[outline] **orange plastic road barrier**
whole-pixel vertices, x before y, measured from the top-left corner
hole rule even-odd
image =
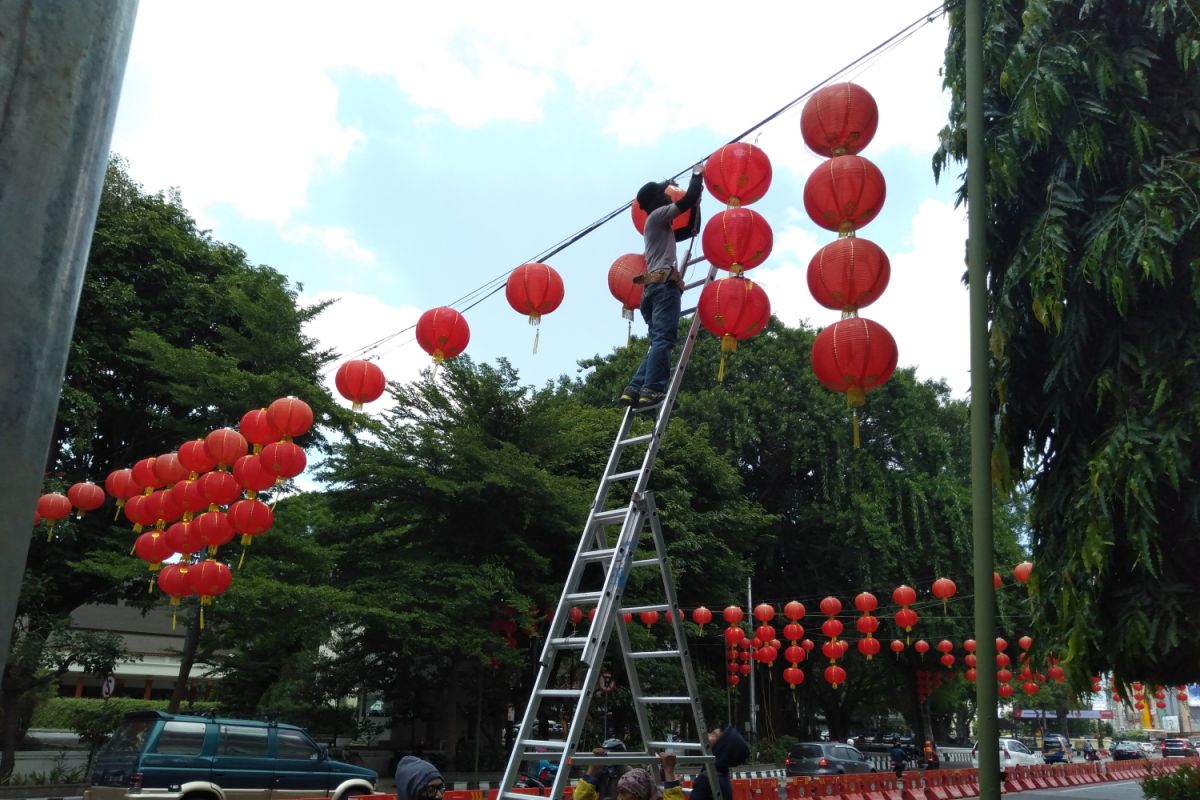
[[[447,789],[444,794],[444,800],[484,800],[484,792],[480,790],[453,790]],[[390,795],[389,798],[395,798],[397,795]]]
[[[902,793],[904,783],[903,778],[896,778],[892,775],[881,776],[882,790],[885,800],[903,800]]]
[[[903,779],[902,800],[925,800],[925,794],[922,785],[921,776],[920,772],[908,771],[904,773]]]
[[[927,800],[949,800],[949,796],[944,787],[945,777],[940,770],[935,771],[927,771],[925,774],[925,795]]]
[[[868,773],[860,777],[860,788],[863,800],[889,800],[884,793],[884,777],[876,773]]]
[[[736,779],[732,781],[733,793],[733,800],[751,800],[751,792],[749,780],[743,779]]]
[[[866,785],[861,775],[846,775],[842,777],[842,791],[841,796],[842,800],[865,800],[864,793],[866,790]]]
[[[967,796],[963,788],[962,770],[943,770],[943,786],[948,796],[954,800],[960,800]]]

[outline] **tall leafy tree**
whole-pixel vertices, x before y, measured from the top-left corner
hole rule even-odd
[[[1120,676],[1171,684],[1195,680],[1200,656],[1200,577],[1193,566],[1200,560],[1200,369],[1200,74],[1200,14],[1192,0],[990,0],[985,3],[984,46],[989,281],[993,403],[997,425],[993,462],[1001,483],[1031,482],[1036,626],[1068,641],[1072,677],[1081,687],[1091,672],[1114,667]],[[945,79],[954,99],[933,167],[939,173],[965,156],[965,84],[963,10],[951,9]]]
[[[322,309],[300,307],[284,276],[271,268],[250,263],[245,253],[198,230],[176,196],[147,194],[129,178],[124,162],[114,158],[108,166],[47,466],[46,489],[58,489],[80,480],[102,481],[111,470],[128,466],[136,459],[164,453],[221,425],[236,424],[241,414],[287,393],[300,396],[313,406],[319,425],[340,425],[341,413],[320,383],[319,372],[331,357],[302,334],[301,325]],[[42,671],[61,652],[75,652],[76,635],[67,651],[62,639],[70,611],[85,603],[112,601],[125,589],[134,602],[145,602],[144,568],[127,555],[131,537],[126,526],[114,523],[111,511],[102,510],[77,520],[57,523],[52,541],[34,533],[17,613],[18,623],[0,694],[4,725],[0,776],[9,773],[20,732],[15,709],[21,696],[59,675]],[[117,655],[106,642],[96,642],[89,656],[75,660],[106,672]],[[319,430],[306,443],[321,443]]]

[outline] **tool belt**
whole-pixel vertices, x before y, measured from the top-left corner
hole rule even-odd
[[[638,284],[650,285],[670,282],[673,283],[682,291],[684,287],[684,282],[682,276],[675,268],[668,270],[658,270],[633,277],[633,283]]]

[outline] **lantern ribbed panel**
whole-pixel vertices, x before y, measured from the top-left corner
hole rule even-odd
[[[817,225],[829,230],[847,234],[870,223],[880,211],[886,196],[886,183],[880,170],[868,159],[855,155],[834,157],[822,163],[812,172],[806,182],[803,194],[805,210]]]
[[[207,507],[208,502],[202,491],[202,487],[198,479],[185,479],[176,483],[171,490],[173,496],[178,499],[185,513],[202,511]]]
[[[764,152],[752,144],[738,142],[722,146],[707,159],[704,171],[704,183],[709,192],[720,201],[732,206],[748,205],[762,198],[770,187],[772,176],[770,161]]]
[[[265,490],[273,486],[278,476],[265,467],[259,454],[242,456],[233,466],[232,473],[235,480],[246,492],[256,492]],[[277,443],[272,443],[269,447]],[[262,451],[266,453],[266,448]]]
[[[630,310],[639,308],[644,289],[644,285],[632,282],[634,277],[645,274],[647,270],[644,257],[640,254],[627,254],[621,256],[612,263],[608,275],[608,285],[611,293],[622,305],[623,309]]]
[[[187,477],[189,469],[181,463],[176,452],[170,452],[159,456],[155,462],[154,469],[160,481],[160,485],[172,485]]]
[[[172,556],[175,552],[167,540],[165,532],[157,531],[150,531],[140,535],[136,541],[134,548],[137,556],[148,563],[153,571],[162,561]]]
[[[641,207],[635,198],[631,206],[631,214],[633,223],[638,233],[644,235],[644,227],[648,214]],[[671,226],[673,230],[681,230],[690,224],[692,211],[690,210],[675,217]],[[681,199],[687,192],[678,186],[668,186],[666,190],[668,196],[674,201]]]
[[[564,297],[563,281],[557,272],[550,266],[539,262],[531,262],[515,268],[508,278],[506,284],[506,298],[513,309],[520,313],[536,318],[554,311],[561,303]]]
[[[764,217],[749,208],[733,208],[718,213],[706,223],[702,237],[702,246],[705,257],[718,268],[728,270],[736,275],[761,264],[769,257],[773,244],[773,232]]]
[[[372,402],[382,395],[386,386],[386,380],[382,371],[378,365],[367,360],[355,359],[343,363],[338,369],[335,375],[335,386],[341,396],[351,401],[357,410],[361,408],[362,404]]]
[[[57,493],[48,493],[41,496],[37,502],[36,510],[42,517],[53,521],[67,516],[70,512],[72,505],[70,500],[64,495]]]
[[[419,319],[416,328],[416,338],[419,345],[438,362],[455,357],[464,351],[470,340],[470,330],[465,318],[457,311],[448,307],[438,307],[424,312]]]
[[[827,244],[814,255],[808,267],[807,280],[810,292],[820,305],[836,310],[850,312],[866,306],[878,299],[886,288],[890,279],[890,261],[881,248],[869,240],[855,237],[846,237]]]
[[[74,483],[68,490],[67,497],[71,505],[83,512],[95,510],[103,504],[106,498],[105,491],[95,484],[88,482]]]
[[[298,398],[289,396],[277,399],[268,406],[267,413],[270,425],[284,437],[294,438],[302,435],[310,429],[314,420],[312,409],[307,403]]]
[[[719,337],[732,337],[735,341],[752,337],[764,329],[770,318],[770,301],[762,287],[747,279],[733,277],[711,281],[703,288],[697,308],[702,325],[711,333]]]
[[[228,472],[216,471],[207,473],[199,479],[202,492],[210,504],[219,505],[227,505],[235,501],[240,495],[241,489],[235,477]]]
[[[175,564],[170,564],[163,567],[157,577],[157,582],[161,591],[168,596],[175,598],[182,598],[192,594],[192,587],[189,575],[190,567],[185,565]]]
[[[105,488],[109,494],[121,501],[141,494],[143,487],[134,480],[132,470],[128,469],[119,469],[112,472],[105,478]]]
[[[239,431],[249,442],[259,448],[264,445],[277,441],[282,434],[271,425],[270,418],[266,408],[260,408],[246,412],[242,417],[239,424]]]
[[[223,428],[212,431],[205,438],[205,448],[208,454],[216,463],[220,467],[227,467],[248,451],[248,445],[246,439],[238,432],[230,428]],[[138,477],[135,464],[135,479]]]
[[[832,391],[847,393],[847,403],[853,406],[861,405],[865,394],[886,382],[894,372],[897,362],[897,349],[893,336],[881,325],[865,318],[855,317],[837,322],[823,329],[815,338],[812,349],[813,370],[821,383]]]
[[[188,440],[181,444],[177,453],[180,463],[191,472],[199,474],[206,473],[216,467],[216,462],[207,452],[203,439]]]
[[[203,548],[206,543],[198,526],[193,522],[175,522],[166,531],[166,540],[173,552],[184,553],[193,553]]]
[[[134,480],[145,489],[156,488],[164,485],[154,469],[156,457],[150,457],[141,459],[134,464],[132,468],[132,475]]]
[[[852,83],[839,83],[824,88],[815,93],[806,103],[801,114],[801,132],[807,146],[819,155],[826,157],[836,155],[857,153],[869,144],[876,132],[878,123],[878,107],[871,94],[862,87]]]
[[[197,517],[192,524],[197,527],[205,544],[211,547],[218,547],[227,543],[232,539],[235,533],[229,521],[226,513],[221,511],[209,511]]]
[[[266,445],[258,455],[262,469],[274,475],[287,480],[300,474],[305,469],[307,462],[306,454],[303,449],[291,442],[283,441]]]
[[[214,596],[222,594],[230,585],[232,578],[232,574],[228,566],[221,562],[214,559],[207,559],[200,563],[190,566],[189,575],[194,593],[203,596]]]

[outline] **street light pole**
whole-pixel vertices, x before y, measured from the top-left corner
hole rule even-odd
[[[116,110],[136,12],[136,0],[81,2],[74,0],[8,0],[0,5],[0,156],[0,385],[0,429],[4,436],[2,452],[8,467],[5,481],[0,482],[0,563],[4,564],[5,580],[0,581],[0,665],[7,659],[37,499],[39,495],[101,190]]]

